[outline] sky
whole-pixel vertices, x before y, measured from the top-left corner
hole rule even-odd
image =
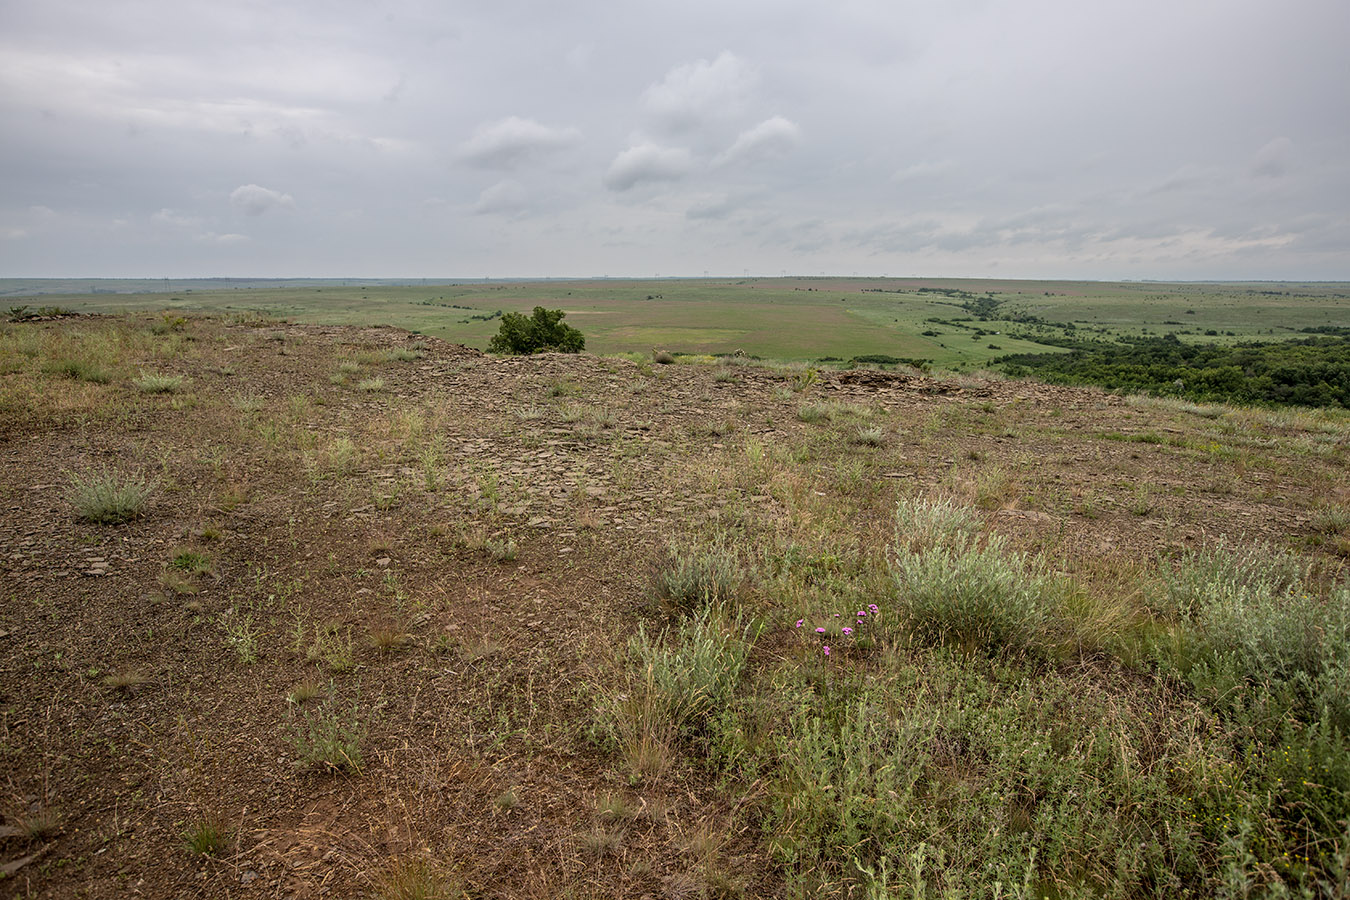
[[[492,277],[872,275],[1194,280],[1349,280],[1350,270],[1350,4],[1342,0],[566,0],[117,0],[0,0],[0,277]]]

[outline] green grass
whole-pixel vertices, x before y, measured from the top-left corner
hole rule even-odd
[[[1044,351],[1037,336],[1078,337],[1177,333],[1184,342],[1288,337],[1303,327],[1350,326],[1350,286],[1342,284],[1154,284],[933,279],[780,278],[727,280],[506,282],[349,287],[326,281],[288,287],[211,289],[205,283],[182,286],[174,297],[158,293],[51,295],[78,312],[118,312],[141,309],[283,316],[296,321],[338,324],[390,324],[483,349],[496,332],[499,321],[473,317],[500,310],[528,314],[535,305],[566,310],[569,323],[583,332],[592,353],[652,352],[731,354],[738,350],[764,358],[813,359],[877,354],[931,360],[939,367],[976,369],[1003,354]],[[998,302],[988,320],[978,320],[961,304],[988,295]],[[31,283],[9,280],[11,292]]]

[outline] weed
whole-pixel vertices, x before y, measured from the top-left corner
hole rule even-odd
[[[493,802],[493,807],[500,811],[508,811],[514,809],[519,806],[520,800],[517,792],[513,789],[508,789],[497,796]]]
[[[874,447],[881,446],[884,442],[884,429],[877,427],[860,427],[855,433],[853,437],[853,443],[861,445]]]
[[[611,830],[597,826],[585,832],[580,837],[580,843],[583,850],[587,855],[597,859],[616,852],[622,847],[626,835],[623,830]]]
[[[624,821],[634,817],[634,810],[623,794],[619,793],[606,793],[597,797],[597,816],[603,821],[609,822],[618,821]]]
[[[300,767],[319,768],[327,771],[356,774],[364,767],[361,745],[367,729],[359,717],[358,711],[354,706],[348,713],[342,714],[331,708],[325,707],[315,710],[301,709],[301,721],[293,722],[289,737]]]
[[[503,563],[516,560],[519,550],[516,542],[512,538],[504,539],[489,539],[485,541],[484,549],[488,556],[495,561]]]
[[[581,389],[576,383],[566,379],[553,382],[546,391],[546,395],[551,398],[556,398],[570,396],[575,396],[581,394]]]
[[[211,571],[211,564],[209,555],[204,552],[196,550],[184,550],[176,553],[171,559],[169,564],[172,568],[190,575],[202,575]]]
[[[258,395],[249,394],[236,396],[232,402],[235,408],[242,412],[249,413],[255,413],[260,411],[264,405],[264,399]]]
[[[116,524],[128,521],[141,515],[154,488],[152,483],[138,477],[122,474],[111,470],[85,475],[70,473],[66,498],[75,508],[80,519],[98,524]]]
[[[299,705],[306,703],[324,696],[325,690],[323,686],[316,678],[311,677],[303,680],[296,685],[287,696],[288,702]]]
[[[184,331],[188,321],[185,317],[166,312],[161,314],[160,319],[150,325],[150,333],[160,336]]]
[[[27,840],[34,841],[49,839],[60,832],[62,825],[62,818],[58,810],[47,805],[36,811],[20,817],[20,825],[23,835]]]
[[[218,820],[213,818],[199,818],[193,822],[183,831],[181,838],[184,849],[195,855],[201,856],[220,857],[226,852],[231,835],[227,828]]]
[[[465,895],[459,880],[446,874],[432,862],[420,857],[403,857],[390,862],[375,881],[376,895],[380,900],[457,900]]]
[[[177,595],[192,595],[200,592],[200,586],[193,577],[171,567],[166,567],[160,574],[159,583],[166,590]]]
[[[797,418],[801,421],[810,424],[817,424],[829,421],[831,417],[831,412],[829,407],[824,404],[808,404],[799,408],[797,412]]]
[[[358,382],[355,387],[361,391],[371,393],[381,392],[385,390],[385,381],[379,377],[372,377]]]
[[[1330,536],[1345,535],[1350,535],[1350,506],[1324,505],[1315,512],[1310,522],[1310,527],[1317,533]]]
[[[659,364],[673,364],[676,360],[675,356],[670,352],[662,350],[653,350],[652,357],[653,362]]]
[[[133,380],[133,386],[142,393],[153,394],[173,394],[180,390],[184,382],[183,376],[162,374],[142,373],[139,377]]]
[[[409,640],[409,635],[401,629],[391,625],[380,625],[370,628],[370,643],[380,654],[388,654],[405,647]]]
[[[103,683],[110,688],[126,693],[130,693],[132,689],[147,682],[147,678],[142,674],[131,671],[110,674],[103,679]]]
[[[354,652],[350,629],[344,630],[333,624],[315,628],[313,639],[306,651],[306,657],[309,661],[323,664],[331,671],[336,673],[348,671],[354,667]]]
[[[261,630],[254,625],[251,615],[239,612],[238,607],[232,606],[220,615],[219,624],[224,634],[226,646],[234,650],[242,664],[251,665],[258,660],[258,637]]]
[[[653,636],[642,624],[628,643],[625,660],[628,676],[621,689],[603,694],[598,711],[601,730],[615,741],[635,775],[657,777],[671,765],[676,740],[697,741],[706,737],[711,715],[726,704],[741,675],[750,647],[746,629],[719,609],[706,609]]]

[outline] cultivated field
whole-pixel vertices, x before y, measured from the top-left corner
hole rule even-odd
[[[1350,327],[1350,284],[1186,284],[1001,281],[962,279],[783,279],[618,281],[614,280],[394,285],[380,283],[346,284],[334,281],[272,283],[201,280],[180,283],[0,281],[0,295],[6,305],[57,305],[81,312],[120,312],[149,309],[228,314],[263,313],[306,323],[355,325],[388,324],[482,349],[497,329],[496,311],[527,313],[536,305],[567,310],[570,323],[587,334],[587,349],[598,353],[669,351],[728,355],[738,350],[763,358],[809,360],[878,354],[931,361],[936,367],[976,369],[1001,355],[1052,350],[1035,339],[1173,333],[1192,341],[1287,338],[1309,327]],[[975,321],[975,309],[987,309],[989,320]],[[129,293],[80,293],[96,289]]]
[[[422,314],[422,336],[387,327],[285,323],[252,315],[72,317],[0,325],[0,896],[26,897],[1229,897],[1342,896],[1350,889],[1350,589],[1350,415],[1198,405],[967,376],[751,364],[743,359],[675,365],[596,355],[494,358],[428,335],[458,309],[418,305],[428,295],[480,309],[528,309],[559,286],[388,290],[383,310]],[[769,308],[824,296],[861,337],[878,331],[891,298],[808,283],[744,288]],[[570,315],[596,349],[611,348],[642,299],[596,296]],[[638,341],[694,351],[741,346],[742,333],[694,342],[669,323]],[[298,301],[273,305],[298,318],[337,316]],[[1042,294],[1024,301],[1046,319],[1067,314]],[[1196,303],[1199,325],[1220,320]]]

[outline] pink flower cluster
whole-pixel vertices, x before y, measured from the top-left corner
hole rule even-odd
[[[851,638],[855,634],[855,630],[864,626],[869,616],[876,616],[879,612],[879,606],[875,604],[868,604],[866,608],[857,610],[853,615],[855,625],[842,627],[839,632],[843,638]],[[816,634],[825,636],[829,633],[826,627],[821,626],[814,629]],[[829,644],[823,644],[822,649],[825,656],[831,655],[832,649]],[[805,619],[799,619],[794,626],[798,629],[803,629],[806,625]],[[835,613],[832,618],[844,618],[840,613]],[[828,636],[823,639],[828,640]]]

